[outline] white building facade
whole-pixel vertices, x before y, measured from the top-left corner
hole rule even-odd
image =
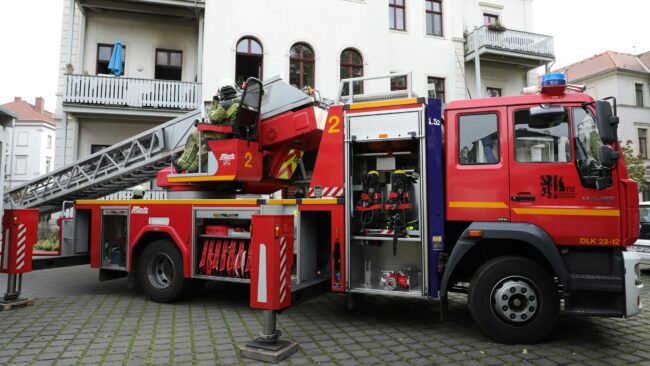
[[[16,118],[13,124],[5,128],[6,137],[4,147],[5,186],[9,188],[15,187],[34,179],[53,170],[55,153],[55,139],[56,127],[53,121],[51,113],[44,110],[44,99],[39,97],[33,105],[24,101],[20,97],[16,97],[14,101],[2,105],[3,108],[15,114]]]
[[[265,78],[279,75],[301,89],[309,85],[326,97],[337,98],[340,78],[411,72],[413,91],[420,96],[438,97],[445,100],[519,94],[524,86],[535,82],[532,70],[553,60],[552,38],[533,33],[532,0],[310,0],[207,0],[121,1],[65,0],[61,48],[59,100],[55,118],[61,120],[57,134],[57,164],[66,164],[201,105],[212,98],[222,78],[227,77],[240,82],[250,76]],[[124,76],[104,76],[111,47],[118,38],[124,46]],[[368,93],[404,88],[404,79],[356,84],[357,92]]]

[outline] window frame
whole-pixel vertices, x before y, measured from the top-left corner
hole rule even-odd
[[[264,57],[264,46],[260,40],[252,36],[245,36],[240,38],[237,42],[235,46],[235,80],[237,77],[237,58],[240,56],[251,57],[255,57],[259,59],[259,79],[263,81]],[[259,46],[261,53],[256,53],[252,52],[252,42],[254,42]],[[239,51],[239,45],[245,41],[247,42],[247,51],[243,52]]]
[[[99,71],[100,67],[99,66],[100,62],[102,63],[106,62],[106,68],[110,62],[110,56],[108,60],[100,60],[99,55],[100,57],[100,47],[110,47],[111,49],[111,56],[113,51],[115,44],[101,43],[97,43],[96,58],[96,64],[95,75],[99,75]],[[122,75],[124,75],[125,71],[126,46],[122,43],[122,68],[123,72]]]
[[[289,82],[291,79],[291,66],[292,62],[299,62],[298,74],[299,72],[299,83],[298,88],[302,89],[306,86],[304,78],[304,65],[307,63],[312,64],[313,76],[313,85],[308,85],[312,88],[315,88],[316,80],[316,72],[315,65],[316,57],[315,52],[312,46],[305,42],[298,42],[293,44],[290,48],[289,57]],[[293,57],[291,50],[298,46],[301,46],[300,51],[300,57]],[[304,56],[304,50],[305,46],[311,50],[313,57],[312,59],[306,58]]]
[[[486,26],[490,26],[499,23],[499,18],[501,17],[497,14],[483,12],[483,25]],[[487,23],[486,21],[486,17],[487,19],[494,18],[494,22],[490,23]]]
[[[446,87],[445,82],[446,84],[446,78],[439,77],[433,76],[427,76],[427,97],[429,98],[440,99],[442,103],[445,103],[446,99]],[[436,80],[441,82],[442,88],[442,98],[437,98],[429,96],[429,92],[432,90],[437,94],[438,94],[438,90],[437,90],[434,85],[434,89],[429,89],[429,85],[431,85],[430,80],[431,79]]]
[[[569,107],[563,106],[567,114],[567,119],[568,135],[567,137],[569,145],[568,151],[570,155],[568,161],[519,161],[517,157],[516,128],[516,121],[515,114],[520,111],[529,110],[530,107],[524,108],[514,109],[512,113],[512,134],[513,140],[508,142],[512,142],[512,148],[513,160],[518,164],[572,164],[577,161],[575,149],[576,148],[574,140],[573,123],[573,111],[575,107]]]
[[[25,147],[29,146],[29,132],[27,131],[17,131],[16,136],[15,146],[18,147]],[[24,142],[22,142],[22,136],[24,136]]]
[[[183,50],[177,50],[162,48],[155,48],[154,73],[154,79],[161,80],[182,81],[183,61]],[[158,65],[158,52],[163,52],[167,53],[168,64],[172,53],[179,53],[181,57],[181,66],[163,65]],[[176,69],[180,70],[180,79],[162,79],[158,78],[157,71],[158,66],[159,67],[170,69]]]
[[[401,0],[404,5],[399,5],[398,2],[400,0],[389,0],[389,16],[392,16],[393,20],[393,27],[391,27],[389,21],[389,29],[391,30],[405,32],[407,31],[406,16],[406,4],[407,0]],[[397,28],[397,23],[398,25],[397,18],[398,20],[397,13],[397,9],[402,9],[402,19],[403,29]]]
[[[48,149],[52,149],[53,145],[53,140],[52,135],[49,135],[48,133],[47,137],[46,148]]]
[[[444,37],[444,29],[443,6],[443,0],[425,0],[425,28],[426,26],[428,17],[431,17],[432,27],[432,33],[429,33],[428,29],[425,29],[426,34],[432,36]],[[435,23],[436,15],[440,16],[440,34],[435,34]],[[435,11],[435,3],[439,3],[440,11]],[[431,2],[431,10],[427,10],[427,5]]]
[[[647,136],[648,129],[646,128],[637,128],[637,134],[639,149],[639,155],[644,159],[648,159],[648,151]],[[644,143],[641,142],[642,138],[640,133],[641,131],[645,132],[643,137]],[[641,147],[643,147],[643,152],[641,148]]]
[[[644,84],[640,83],[635,83],[635,105],[638,107],[644,107]],[[639,96],[640,93],[640,98]]]
[[[14,175],[27,175],[28,163],[28,156],[26,155],[15,155],[15,160],[14,165],[15,163]],[[19,160],[24,161],[24,171],[19,173],[18,169],[19,165],[18,162]]]
[[[501,164],[502,158],[501,138],[500,123],[500,112],[496,110],[492,110],[488,111],[474,112],[462,114],[458,114],[456,118],[457,144],[457,159],[456,163],[463,167],[476,166],[497,165]],[[492,163],[488,162],[482,163],[461,163],[461,154],[462,148],[460,138],[461,140],[461,118],[469,116],[477,116],[479,115],[492,115],[496,116],[496,131],[497,141],[499,148],[499,152],[498,157],[496,162]]]
[[[488,97],[502,97],[503,95],[503,88],[491,87],[486,87],[486,93]],[[499,95],[498,96],[494,96],[490,95],[490,91],[494,91],[497,90],[499,91]]]
[[[340,75],[340,80],[347,78],[353,78],[354,68],[360,68],[362,77],[364,74],[364,61],[363,56],[361,52],[354,48],[349,47],[344,49],[341,53],[340,58],[340,69],[339,67]],[[358,65],[353,62],[352,52],[357,54],[359,57],[361,62]],[[361,80],[360,82],[353,82],[353,84],[358,83],[360,83],[356,85],[360,85],[359,94],[362,94],[364,89],[364,84]],[[347,69],[349,77],[343,77],[341,70]],[[345,52],[350,52],[348,60],[344,61],[343,56]],[[349,88],[343,88],[346,89],[342,91],[343,95],[347,95],[346,92]],[[353,93],[357,93],[354,89],[355,86],[353,85]]]

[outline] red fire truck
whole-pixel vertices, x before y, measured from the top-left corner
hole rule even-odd
[[[101,280],[129,275],[153,301],[166,302],[179,298],[193,279],[250,283],[251,271],[265,272],[251,261],[254,234],[290,231],[291,292],[325,284],[330,291],[348,293],[353,302],[368,294],[439,299],[444,316],[449,291],[466,293],[471,314],[481,329],[498,342],[533,343],[551,332],[562,309],[570,315],[629,317],[641,312],[638,256],[625,250],[638,237],[639,215],[637,185],[629,178],[616,137],[618,119],[609,101],[594,100],[556,74],[545,75],[540,92],[525,95],[449,102],[444,109],[438,99],[417,98],[410,92],[410,74],[406,74],[408,89],[381,94],[354,94],[353,86],[373,79],[388,81],[393,77],[344,79],[339,103],[326,108],[289,90],[288,84],[250,80],[244,88],[240,110],[233,126],[226,128],[198,123],[198,131],[215,130],[232,134],[232,139],[209,142],[209,155],[200,173],[177,173],[169,167],[170,152],[156,162],[157,183],[168,191],[168,199],[100,200],[76,199],[73,241],[79,245],[89,244],[91,266],[100,270]],[[118,189],[125,176],[132,150],[156,152],[156,139],[141,135],[138,146],[128,141],[119,146],[135,146],[101,159],[95,154],[89,168],[76,168],[108,179],[82,187]],[[16,203],[42,199],[26,189],[12,198]],[[286,193],[280,200],[264,196],[280,190]],[[46,192],[61,201],[55,184]],[[103,167],[120,166],[124,167],[101,175]],[[183,122],[183,131],[194,128],[191,122]],[[176,122],[165,126],[164,138]],[[272,103],[291,99],[280,108]],[[177,146],[183,143],[175,126]],[[277,217],[277,224],[263,217]],[[88,178],[78,173],[80,183]]]

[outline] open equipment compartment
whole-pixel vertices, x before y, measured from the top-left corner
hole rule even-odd
[[[346,192],[350,192],[346,200],[346,240],[349,244],[347,248],[347,285],[349,291],[361,293],[379,293],[400,296],[427,296],[426,213],[425,178],[423,173],[425,169],[424,105],[407,109],[351,113],[346,116],[345,157]]]
[[[129,209],[126,207],[106,207],[101,209],[101,268],[106,269],[113,269],[127,271],[127,266],[128,233]]]
[[[250,251],[252,215],[259,213],[259,208],[195,208],[194,213],[194,225],[193,274],[195,278],[248,283],[250,282]]]

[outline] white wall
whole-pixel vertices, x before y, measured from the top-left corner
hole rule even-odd
[[[466,31],[471,32],[475,27],[479,27],[483,25],[483,13],[487,13],[499,16],[500,23],[509,29],[534,32],[534,27],[532,5],[532,0],[490,0],[486,1],[468,0],[463,0],[464,7],[463,16],[463,21]]]
[[[7,129],[7,146],[10,147],[5,153],[6,165],[6,182],[9,187],[13,187],[31,180],[46,173],[46,160],[49,158],[51,162],[50,171],[54,169],[55,141],[55,127],[47,123],[41,122],[27,123],[29,122],[20,122],[15,125],[15,127]],[[52,144],[49,148],[47,142],[47,136],[51,136],[52,140]],[[17,171],[20,167],[22,171]]]
[[[512,65],[507,68],[503,65],[486,62],[481,62],[481,75],[482,97],[487,97],[487,88],[498,88],[502,89],[503,96],[516,95],[520,95],[524,87],[528,85],[528,73],[526,69]],[[476,93],[476,88],[475,67],[473,62],[468,62],[466,66],[465,70],[470,92],[473,98],[477,98]]]
[[[155,122],[138,121],[138,124],[131,121],[119,121],[100,119],[86,119],[80,121],[79,125],[78,140],[78,160],[90,155],[91,149],[91,145],[112,145],[129,138],[139,133],[147,130],[159,124]]]
[[[157,48],[169,49],[182,51],[182,81],[195,81],[198,41],[196,27],[166,23],[142,16],[130,19],[121,19],[94,15],[89,13],[86,20],[86,28],[83,59],[83,68],[76,73],[86,72],[92,75],[96,74],[97,44],[114,44],[116,39],[120,39],[125,47],[125,65],[124,76],[138,78],[153,79],[155,72],[155,57]]]
[[[285,0],[280,7],[276,1],[236,0],[206,2],[205,41],[203,67],[203,96],[209,96],[215,94],[220,78],[235,76],[236,43],[243,37],[252,36],[260,40],[264,49],[263,70],[265,79],[278,74],[288,80],[289,60],[289,50],[295,42],[305,42],[311,45],[316,55],[315,87],[325,96],[332,98],[336,97],[340,79],[339,64],[341,51],[349,47],[357,48],[362,54],[364,61],[364,75],[378,75],[394,72],[413,71],[414,91],[421,96],[426,95],[426,76],[446,77],[447,98],[455,99],[464,97],[463,89],[456,88],[458,63],[454,53],[454,37],[462,39],[462,28],[454,25],[454,14],[458,13],[457,20],[461,19],[462,3],[454,1],[443,1],[443,17],[444,37],[426,36],[424,1],[407,0],[406,32],[389,30],[387,2],[372,0],[361,1],[341,0]],[[388,82],[381,85],[365,84],[365,92],[387,90]]]

